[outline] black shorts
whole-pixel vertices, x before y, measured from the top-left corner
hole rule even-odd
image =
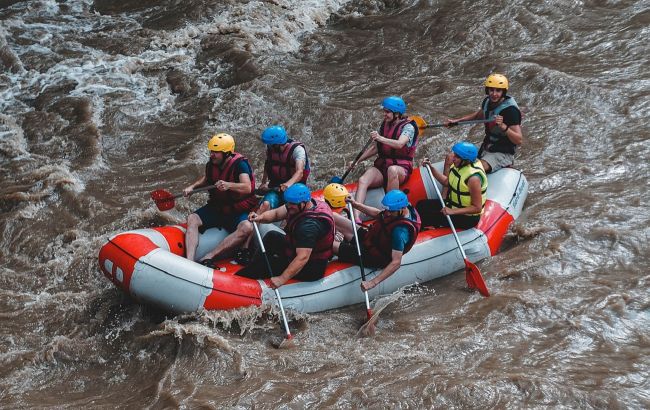
[[[266,279],[275,276],[279,276],[287,267],[291,261],[286,254],[286,248],[288,245],[282,233],[275,231],[270,231],[264,236],[263,240],[268,258],[273,272],[269,274],[264,255],[260,252],[256,252],[249,265],[237,272],[236,275],[254,279]],[[321,279],[324,275],[328,261],[326,260],[309,260],[301,270],[295,275],[293,279],[301,281],[315,281]]]
[[[359,264],[358,252],[354,238],[350,241],[344,241],[340,243],[338,253],[338,260],[344,262],[355,264]],[[378,262],[369,257],[367,250],[363,246],[361,242],[364,236],[367,231],[361,227],[357,232],[359,238],[363,263],[364,267],[383,268],[385,265]]]
[[[426,199],[418,202],[416,206],[416,209],[421,218],[422,226],[433,227],[449,227],[448,221],[445,215],[441,211],[442,207],[440,201],[437,199]],[[464,229],[469,229],[474,227],[480,222],[480,215],[451,215],[450,217],[455,228]]]

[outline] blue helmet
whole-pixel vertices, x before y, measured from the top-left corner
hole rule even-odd
[[[284,198],[285,202],[295,204],[309,201],[311,198],[311,193],[309,189],[305,184],[299,183],[295,183],[288,188],[284,193]]]
[[[275,125],[269,127],[265,129],[261,136],[262,142],[267,145],[284,144],[287,142],[288,138],[285,128],[279,125]]]
[[[406,104],[402,98],[397,96],[390,96],[385,98],[382,102],[382,107],[392,112],[396,112],[401,114],[405,114],[407,108]]]
[[[473,144],[466,141],[456,143],[452,148],[452,151],[459,157],[464,160],[468,160],[474,162],[478,155],[478,148]]]
[[[401,190],[396,189],[388,192],[383,198],[381,203],[390,211],[397,211],[408,206],[409,202],[407,195]]]

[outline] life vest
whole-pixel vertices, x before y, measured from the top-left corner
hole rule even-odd
[[[363,248],[367,255],[363,259],[369,259],[377,262],[377,265],[382,267],[388,265],[392,259],[392,233],[395,228],[399,226],[405,226],[409,229],[410,239],[403,251],[405,255],[414,245],[421,227],[421,221],[419,216],[414,207],[409,204],[408,209],[415,220],[401,215],[397,216],[393,216],[386,210],[382,211],[378,216],[375,222],[370,225],[369,229],[363,236],[362,240]]]
[[[290,179],[297,169],[293,155],[294,150],[299,146],[306,150],[303,143],[289,139],[286,144],[284,144],[281,150],[273,149],[271,145],[267,146],[267,154],[264,167],[269,179],[269,186],[276,187]],[[302,178],[299,182],[306,183],[310,170],[309,160],[307,156]]]
[[[467,182],[470,177],[477,174],[481,179],[481,187],[482,207],[481,212],[467,215],[481,215],[486,201],[487,181],[487,177],[480,160],[476,160],[474,163],[466,165],[458,169],[452,164],[449,172],[448,179],[449,188],[446,203],[451,208],[462,208],[471,206],[471,196]]]
[[[286,235],[285,237],[289,246],[286,247],[286,255],[291,259],[295,258],[296,254],[296,247],[294,230],[298,223],[305,218],[314,218],[319,219],[327,223],[328,227],[328,231],[326,235],[319,239],[312,250],[309,260],[329,260],[333,255],[332,247],[335,236],[335,226],[334,221],[330,207],[325,202],[317,201],[312,199],[311,202],[313,204],[312,208],[291,216],[288,219],[285,228]]]
[[[254,194],[255,181],[253,171],[250,175],[251,193],[247,194],[241,194],[230,191],[221,191],[216,188],[209,190],[209,199],[208,204],[216,206],[219,211],[224,214],[237,214],[251,211],[257,204],[257,200]],[[208,184],[213,185],[220,180],[237,183],[239,182],[239,175],[235,173],[241,160],[248,163],[248,160],[239,153],[235,153],[226,159],[223,169],[209,161],[208,161],[205,168],[205,173]]]
[[[480,151],[486,150],[490,152],[499,152],[511,154],[514,154],[517,146],[511,142],[504,131],[493,121],[485,124],[485,137]],[[489,111],[489,97],[487,97],[483,100],[482,107],[484,118],[488,119],[500,114],[500,112],[509,107],[514,107],[518,110],[520,110],[514,98],[510,96],[506,96],[500,104],[491,111]]]
[[[388,145],[377,142],[377,147],[378,157],[374,163],[374,167],[378,168],[384,173],[387,168],[392,165],[398,165],[406,168],[409,173],[412,171],[413,161],[415,154],[418,141],[418,137],[419,131],[416,123],[408,118],[404,118],[390,123],[384,122],[380,125],[379,134],[384,137],[394,140],[398,140],[402,133],[404,126],[411,123],[415,132],[412,145],[410,147],[406,144],[401,148],[397,149],[389,147]]]

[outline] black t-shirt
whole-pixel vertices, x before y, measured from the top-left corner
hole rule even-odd
[[[293,232],[294,234],[295,248],[314,248],[318,240],[322,238],[328,234],[330,228],[328,223],[322,219],[312,218],[302,218],[302,220],[298,221]]]
[[[499,113],[503,118],[503,122],[508,126],[517,125],[521,125],[521,114],[518,108],[514,107],[515,106],[511,106],[506,108]],[[490,111],[497,107],[490,102],[488,105],[488,110]]]

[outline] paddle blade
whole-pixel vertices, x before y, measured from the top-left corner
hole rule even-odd
[[[342,178],[338,176],[335,176],[330,179],[330,183],[342,184],[344,182]]]
[[[276,348],[277,349],[289,349],[295,347],[293,336],[290,334],[284,338],[280,341],[273,341],[271,342],[272,346]]]
[[[155,201],[156,205],[160,211],[164,211],[172,209],[175,205],[174,196],[169,192],[163,189],[159,189],[151,192],[151,199]]]
[[[466,271],[466,278],[469,288],[476,288],[482,296],[487,297],[490,295],[481,273],[477,266],[469,261],[470,260],[465,259]]]
[[[415,116],[411,117],[411,119],[416,122],[417,127],[421,130],[427,128],[427,123],[422,117],[418,116]]]

